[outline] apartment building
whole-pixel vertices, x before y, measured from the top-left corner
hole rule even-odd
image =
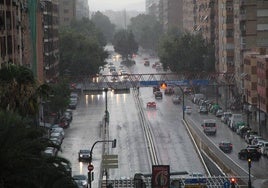
[[[59,25],[62,26],[70,25],[70,22],[75,19],[76,15],[76,0],[59,0]]]
[[[183,30],[189,32],[194,32],[197,26],[197,15],[196,11],[197,7],[196,4],[196,0],[183,0]]]
[[[258,48],[260,49],[255,49],[251,51],[245,52],[243,56],[243,72],[244,70],[243,77],[244,95],[243,99],[245,104],[248,104],[244,107],[248,107],[246,109],[251,116],[250,119],[258,123],[250,125],[254,130],[257,130],[261,135],[263,131],[267,132],[267,127],[268,105],[268,54],[266,48]]]
[[[207,0],[200,0],[196,2],[196,18],[197,16],[196,22],[196,26],[195,31],[198,32],[202,33],[203,38],[207,40],[208,42],[213,44],[215,40],[216,27],[215,20],[215,9],[217,8],[217,4],[215,4],[215,1]]]
[[[233,5],[233,0],[220,0],[222,1],[218,1],[218,55],[217,53],[219,62],[216,67],[216,71],[223,73],[234,73],[235,69],[234,68],[234,26]]]
[[[83,18],[89,18],[89,9],[88,0],[76,0],[76,19],[79,20]]]
[[[158,19],[162,21],[161,22],[163,26],[163,30],[166,31],[171,28],[175,27],[182,31],[183,31],[183,0],[170,0],[168,1],[164,0],[160,0],[159,5],[159,10],[161,10],[161,17]]]
[[[20,1],[1,0],[0,3],[0,60],[0,67],[2,63],[10,63],[22,65],[24,64],[28,64],[29,62],[28,52],[26,52],[28,49],[25,43],[27,35],[27,23],[24,18],[26,17],[26,7],[23,7],[26,5],[26,1]]]
[[[159,6],[160,0],[146,0],[145,5],[146,12],[148,15],[152,15],[153,16],[158,20],[160,19],[159,14],[161,14],[159,8],[160,8]]]
[[[43,23],[44,35],[43,39],[44,53],[44,71],[45,69],[44,75],[46,80],[44,81],[48,82],[52,82],[56,81],[58,76],[59,76],[59,70],[58,72],[59,66],[59,39],[58,35],[59,23],[58,4],[59,6],[58,0],[43,0],[42,2],[44,3],[43,10]]]

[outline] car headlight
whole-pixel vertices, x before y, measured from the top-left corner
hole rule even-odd
[[[83,155],[81,154],[78,156],[83,157]]]
[[[82,183],[83,187],[85,185],[87,185],[87,181],[83,180]]]

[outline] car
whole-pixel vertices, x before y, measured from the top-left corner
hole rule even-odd
[[[154,86],[153,89],[153,93],[158,92],[156,91],[160,91],[160,88],[156,86]]]
[[[156,91],[155,94],[155,99],[162,99],[163,96],[161,91]]]
[[[221,109],[218,109],[215,115],[217,117],[221,117],[222,116],[224,112],[223,109],[219,108]]]
[[[245,160],[249,159],[258,161],[260,159],[261,155],[256,148],[244,148],[246,149],[241,149],[238,154],[238,158],[241,159],[245,159]]]
[[[223,141],[219,143],[219,147],[222,151],[226,153],[230,153],[232,151],[233,147],[232,143],[228,141]]]
[[[156,103],[154,102],[147,102],[147,108],[151,108],[155,109],[156,107]]]
[[[50,130],[51,134],[53,131],[53,133],[57,132],[61,134],[64,139],[65,134],[64,129],[60,127],[57,128],[56,126],[55,128],[51,128]]]
[[[261,152],[261,150],[259,145],[249,145],[245,148],[251,148],[256,149],[260,154]]]
[[[144,65],[145,66],[150,66],[150,61],[149,60],[145,60]]]
[[[190,114],[192,113],[192,107],[190,106],[185,106],[184,111],[185,113]]]
[[[221,117],[221,121],[226,124],[227,124],[228,119],[232,116],[232,112],[226,111],[228,112],[223,112],[223,115]]]
[[[268,141],[264,142],[263,142],[260,147],[261,153],[262,155],[267,156],[268,152]]]
[[[174,89],[171,87],[167,87],[164,92],[165,95],[170,95],[174,94]]]
[[[203,128],[203,132],[207,135],[216,135],[217,129],[216,120],[212,119],[204,119],[202,124],[201,125]]]
[[[60,147],[62,143],[61,144],[61,140],[55,137],[53,137],[49,139],[52,143],[59,147]]]
[[[61,140],[61,144],[62,142],[64,138],[65,137],[61,134],[63,133],[57,132],[51,132],[50,135],[49,139],[50,138],[57,138],[60,142]]]
[[[78,158],[79,162],[82,161],[86,161],[90,162],[91,160],[91,155],[90,150],[82,149],[80,150],[79,150],[78,154]]]
[[[73,177],[73,179],[76,183],[78,187],[79,188],[88,188],[88,179],[86,175],[73,175],[72,179]]]
[[[57,149],[53,147],[46,147],[44,151],[43,150],[43,155],[47,157],[55,157],[57,154]]]
[[[202,114],[208,114],[208,108],[205,106],[200,106],[199,109],[199,113]]]
[[[172,102],[175,104],[180,104],[181,100],[181,97],[179,95],[175,95],[172,99]]]

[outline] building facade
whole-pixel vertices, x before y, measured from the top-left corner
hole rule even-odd
[[[75,19],[76,15],[76,0],[59,0],[59,25],[62,26],[70,25],[70,22]]]
[[[89,18],[89,9],[88,0],[76,0],[76,18],[77,20],[81,20],[83,18]]]

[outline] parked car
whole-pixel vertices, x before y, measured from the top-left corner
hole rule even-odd
[[[232,151],[233,147],[232,143],[228,141],[223,141],[219,143],[219,147],[222,151],[226,153],[230,153]]]
[[[155,99],[162,99],[163,96],[161,91],[156,91],[155,94]]]
[[[260,147],[261,154],[265,156],[268,156],[268,141],[264,142],[263,142]]]
[[[76,183],[78,187],[79,188],[88,188],[88,179],[86,175],[73,175],[73,179]]]
[[[228,112],[230,111],[226,112],[223,112],[223,115],[221,117],[221,121],[226,124],[227,124],[228,119],[232,116],[232,112]]]
[[[78,156],[79,163],[81,161],[85,161],[89,162],[91,160],[90,151],[90,150],[81,149],[80,151],[79,149]]]
[[[261,155],[256,148],[247,148],[240,150],[238,154],[238,158],[241,159],[245,159],[245,160],[249,159],[258,161],[260,159]]]
[[[42,154],[45,156],[49,157],[53,157],[57,155],[57,149],[53,147],[46,147]]]
[[[234,129],[235,124],[238,122],[243,122],[243,115],[241,114],[233,114],[231,118],[230,119],[230,123],[229,127],[232,129]]]
[[[156,103],[154,102],[147,102],[147,106],[146,104],[147,108],[151,109],[151,108],[155,109],[156,107]]]
[[[50,138],[57,138],[60,142],[61,140],[61,144],[62,142],[64,138],[64,137],[61,133],[57,132],[51,132],[50,135],[49,139]]]
[[[218,109],[215,115],[217,117],[221,117],[222,116],[224,112],[223,109],[219,108],[221,109]]]
[[[199,113],[202,114],[208,114],[208,110],[207,106],[200,106],[199,109]]]

